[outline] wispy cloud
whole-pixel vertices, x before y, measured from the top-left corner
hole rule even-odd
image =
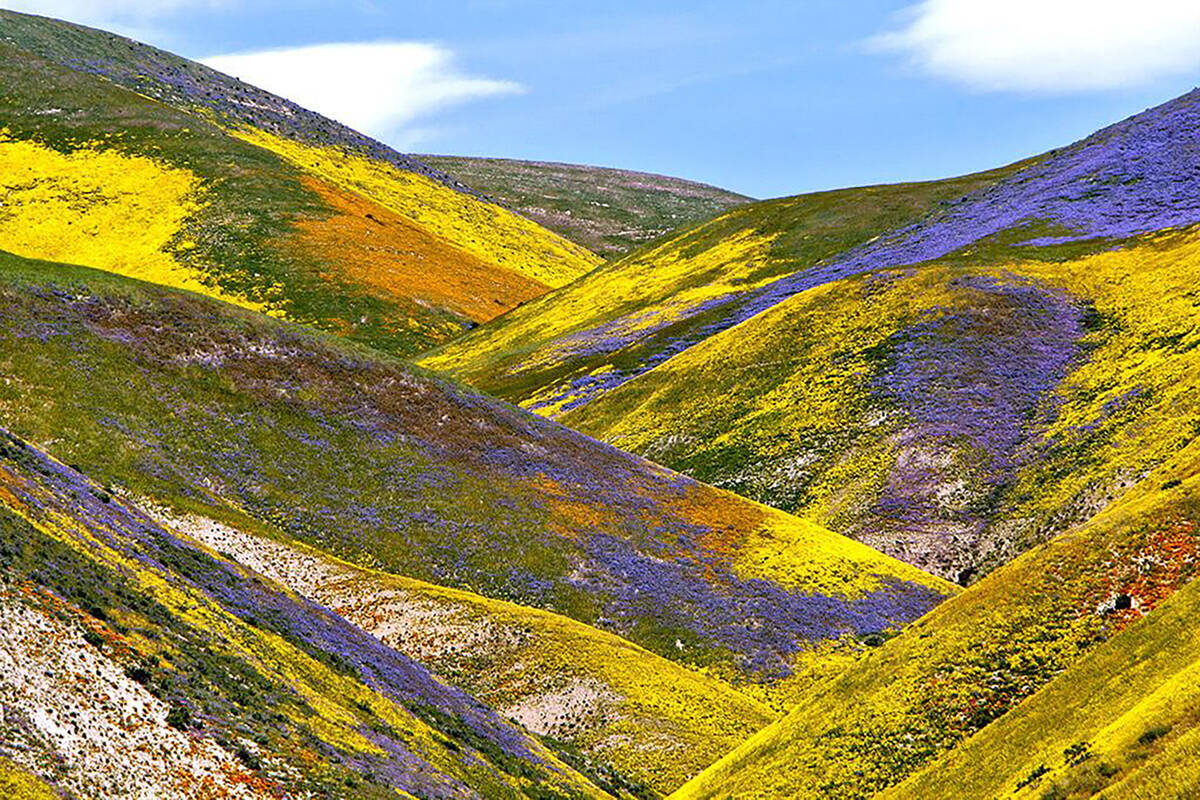
[[[446,108],[482,98],[524,92],[519,83],[467,75],[458,68],[453,52],[439,45],[419,42],[377,42],[373,43],[336,43],[215,56],[203,60],[207,65],[285,97],[357,129],[393,143],[412,146],[424,130],[411,124]]]
[[[185,11],[221,9],[228,6],[231,0],[0,0],[0,8],[37,14],[121,32],[128,35],[149,37],[160,32],[152,24],[175,14]]]
[[[902,54],[916,67],[929,74],[983,90],[1002,91],[1065,92],[1090,91],[1135,86],[1168,75],[1200,70],[1200,3],[1195,0],[922,0],[904,11],[900,28],[868,40],[873,49]]]

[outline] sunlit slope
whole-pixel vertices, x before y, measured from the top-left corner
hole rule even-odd
[[[0,431],[0,699],[5,707],[0,733],[9,762],[0,767],[0,786],[19,787],[18,797],[44,797],[33,776],[67,796],[101,800],[121,796],[168,798],[273,798],[285,795],[341,798],[432,797],[608,797],[552,754],[541,742],[460,691],[441,683],[416,663],[321,608],[174,534],[102,487],[9,434]]]
[[[535,733],[556,742],[602,786],[615,793],[623,789],[643,797],[671,791],[772,721],[777,716],[745,695],[617,637],[562,616],[408,578],[354,566],[307,547],[272,536],[262,525],[235,514],[225,523],[195,514],[176,514],[163,510],[153,512],[172,529],[185,533],[324,606],[477,697]]]
[[[504,159],[421,155],[421,162],[442,170],[540,224],[610,259],[677,229],[691,226],[752,199],[712,186],[667,176],[592,166]]]
[[[99,273],[0,257],[0,360],[6,380],[0,387],[0,421],[98,477],[155,500],[241,509],[291,536],[358,564],[556,612],[620,635],[666,658],[716,671],[733,681],[781,681],[811,644],[880,632],[919,617],[953,590],[945,582],[822,528],[695,482],[532,415],[424,376],[389,357],[231,306]]]
[[[1193,443],[1146,477],[1120,501],[1085,524],[1033,550],[987,576],[845,672],[799,699],[794,710],[680,790],[678,797],[870,797],[929,766],[929,771],[913,787],[943,787],[950,797],[965,796],[936,776],[936,759],[944,756],[951,769],[972,773],[972,782],[992,779],[985,760],[1003,757],[987,748],[1029,746],[1024,755],[1041,754],[1055,779],[1071,780],[1060,759],[1075,760],[1083,751],[1053,755],[1054,737],[1080,731],[1088,742],[1107,749],[1117,742],[1091,732],[1106,727],[1105,713],[1134,739],[1142,736],[1138,714],[1159,714],[1170,726],[1183,719],[1167,705],[1153,672],[1169,683],[1172,663],[1182,669],[1190,643],[1183,639],[1157,655],[1138,643],[1154,641],[1159,605],[1167,622],[1180,606],[1165,602],[1193,579],[1200,564],[1200,445]],[[1161,747],[1190,747],[1187,735],[1142,749],[1148,756]],[[1131,751],[1112,763],[1115,779],[1137,760]],[[1123,659],[1133,672],[1100,674],[1113,659]],[[1042,723],[1036,715],[1054,710],[1065,716],[1053,723]],[[1021,770],[1025,763],[1013,757],[995,778],[1004,780],[1009,767]],[[1088,697],[1086,680],[1095,680],[1099,698]],[[981,762],[969,759],[974,740],[979,742]],[[918,791],[911,796],[936,797],[939,790]],[[1177,602],[1186,607],[1195,595],[1191,591]],[[1010,785],[995,794],[1008,796],[1017,787]]]
[[[0,175],[7,198],[0,212],[0,248],[30,257],[91,266],[198,292],[345,335],[401,355],[421,351],[585,273],[599,258],[516,214],[466,191],[448,178],[332,122],[196,64],[110,34],[42,18],[0,11],[0,113]]]
[[[965,581],[1097,511],[1196,434],[1200,413],[1195,400],[1200,381],[1200,325],[1194,288],[1200,284],[1200,234],[1190,231],[1146,238],[1116,251],[1064,261],[1020,261],[987,268],[952,262],[904,270],[887,270],[819,286],[703,343],[561,418],[563,423],[725,488],[800,514],[917,565]]]
[[[556,293],[523,307],[424,358],[425,365],[449,372],[480,388],[544,413],[555,414],[591,399],[710,334],[730,314],[785,277],[818,269],[822,264],[892,228],[913,222],[943,204],[1009,173],[1010,169],[944,181],[840,190],[745,205],[601,268]]]
[[[814,235],[810,222],[790,220],[786,235],[760,215],[771,203],[747,207],[593,274],[427,356],[423,362],[557,418],[566,425],[711,483],[807,518],[964,584],[1103,507],[1195,432],[1198,328],[1194,290],[1200,271],[1194,230],[1181,224],[1200,217],[1196,198],[1196,97],[1188,95],[1021,167],[919,219],[783,278],[768,277],[781,238]],[[677,268],[696,281],[685,301],[646,302],[655,281],[669,281]],[[621,297],[631,305],[606,321],[588,320],[586,307],[605,308],[605,296]],[[726,219],[734,227],[713,239],[697,238]],[[879,208],[861,193],[852,196],[866,209]]]
[[[1037,798],[1047,796],[1088,796],[1105,790],[1104,797],[1188,797],[1200,794],[1200,766],[1196,709],[1200,706],[1200,635],[1194,623],[1200,610],[1200,583],[1191,582],[1145,620],[1123,632],[1066,671],[1022,705],[884,796],[922,799],[1002,796]]]
[[[951,256],[978,263],[1038,257],[1055,259],[1099,252],[1138,235],[1200,223],[1200,198],[1195,181],[1200,164],[1200,90],[1116,124],[1070,146],[1006,168],[947,181],[845,190],[748,205],[649,249],[640,251],[427,356],[422,363],[451,373],[483,389],[551,415],[584,405],[700,342],[815,286],[877,270],[920,264]]]

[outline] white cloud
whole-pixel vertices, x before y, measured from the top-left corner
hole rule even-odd
[[[416,42],[379,42],[375,43],[338,43],[217,56],[203,60],[207,65],[292,100],[361,131],[397,143],[413,143],[421,131],[410,126],[413,121],[449,107],[485,97],[524,92],[518,83],[466,75],[457,68],[452,52],[438,45]]]
[[[1134,86],[1164,76],[1195,71],[1200,77],[1200,0],[922,0],[904,11],[902,28],[868,40],[872,48],[906,55],[914,65],[930,74],[985,90],[1051,92],[1091,91]]]

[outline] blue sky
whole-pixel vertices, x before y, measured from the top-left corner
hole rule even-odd
[[[689,0],[685,2],[538,0],[111,0],[0,0],[1,5],[112,27],[193,58],[250,53],[232,64],[244,79],[283,92],[408,150],[594,163],[677,175],[764,197],[867,183],[932,178],[988,168],[1074,141],[1095,129],[1189,90],[1200,81],[1200,13],[1181,0],[857,0]],[[332,44],[352,47],[265,52]]]

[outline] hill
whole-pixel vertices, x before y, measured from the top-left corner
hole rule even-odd
[[[1195,636],[1187,621],[1195,601],[1200,494],[1200,443],[1193,441],[1099,515],[988,575],[846,671],[800,698],[791,712],[680,790],[676,797],[986,797],[990,796],[1085,797],[1111,786],[1104,796],[1185,797],[1200,778],[1193,752]]]
[[[87,478],[13,436],[0,432],[0,666],[0,693],[5,709],[0,735],[6,757],[0,781],[27,796],[111,797],[118,796],[268,798],[290,793],[349,798],[411,796],[447,798],[548,796],[601,798],[609,796],[560,761],[541,742],[460,691],[440,683],[423,668],[321,608],[177,536]]]
[[[1075,145],[1008,168],[946,182],[851,190],[748,205],[594,273],[424,357],[422,363],[711,483],[813,520],[964,584],[1103,507],[1191,436],[1192,405],[1182,399],[1191,383],[1197,330],[1188,287],[1195,281],[1192,223],[1200,220],[1194,188],[1196,93],[1108,128]]]
[[[181,531],[313,600],[467,691],[548,741],[614,793],[621,789],[642,797],[670,792],[778,716],[740,692],[616,637],[562,616],[384,572],[357,567],[287,539],[248,518],[230,518],[238,527],[195,514],[179,514],[151,511],[172,529]],[[650,751],[662,757],[648,761]]]
[[[421,155],[422,162],[450,174],[524,216],[606,258],[615,258],[674,230],[700,223],[733,207],[749,202],[751,198],[704,184],[661,175],[601,167],[505,159]]]
[[[199,292],[337,333],[401,355],[419,352],[587,272],[600,260],[588,251],[485,199],[437,171],[327,119],[195,63],[115,35],[40,17],[0,11],[0,163],[7,189],[0,225],[0,249],[31,257],[94,267]]]
[[[438,608],[430,631],[466,637],[461,651],[425,653],[416,642],[390,642],[538,726],[542,710],[579,680],[581,704],[565,708],[567,726],[543,728],[591,761],[577,763],[593,778],[607,770],[657,791],[669,791],[771,714],[752,700],[733,697],[720,680],[774,703],[797,690],[810,674],[918,617],[954,591],[950,585],[824,529],[705,486],[529,414],[427,376],[390,356],[205,297],[91,270],[0,255],[0,423],[90,475],[112,493],[180,518],[214,519],[235,530],[318,552],[295,569],[259,568],[302,593],[326,593],[325,583],[341,574],[359,585],[351,598],[407,592]],[[481,619],[516,650],[489,650],[453,619]],[[345,613],[370,630],[393,624],[369,611]],[[607,703],[608,716],[592,719],[591,700]],[[555,674],[523,673],[538,663],[560,670]],[[319,594],[340,609],[354,602]],[[661,746],[674,756],[646,761]],[[705,673],[689,675],[662,659]],[[513,685],[489,683],[503,674]]]

